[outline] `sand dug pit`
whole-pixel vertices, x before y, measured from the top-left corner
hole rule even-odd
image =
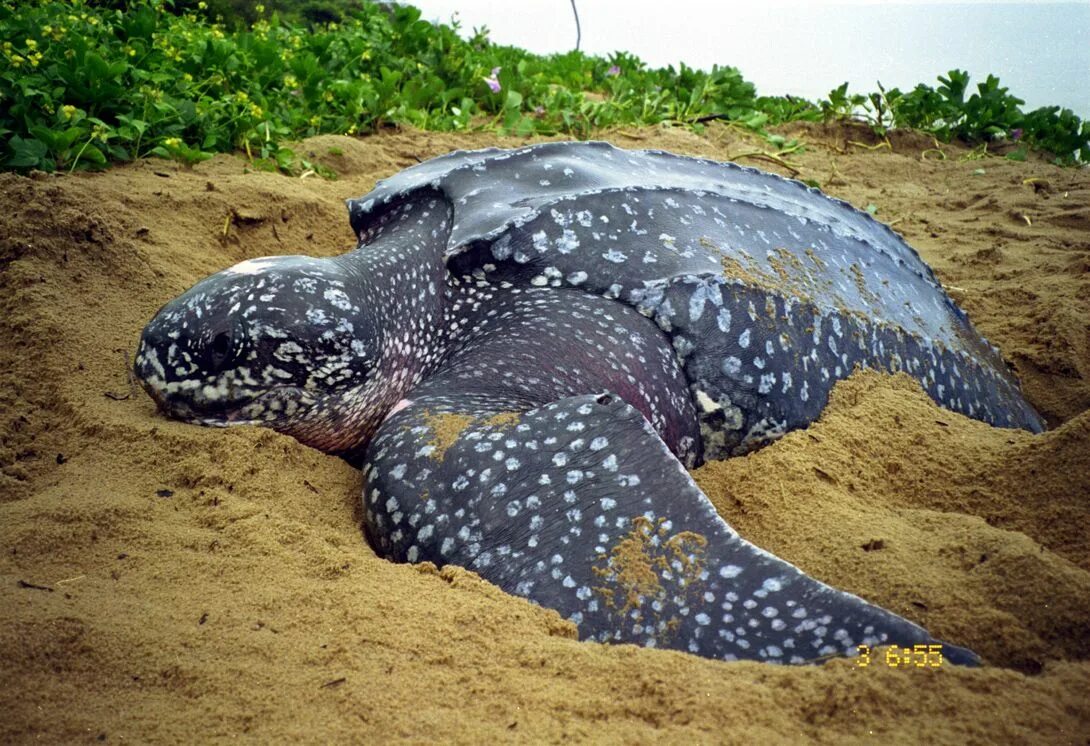
[[[342,200],[365,193],[379,177],[454,148],[519,144],[493,136],[402,133],[361,139],[317,137],[303,148],[340,174],[336,181],[249,172],[241,158],[220,156],[191,170],[166,161],[145,161],[99,174],[31,178],[0,174],[0,606],[0,740],[7,742],[207,742],[245,735],[254,740],[534,740],[829,742],[1088,743],[1090,720],[1090,174],[1036,162],[965,159],[969,151],[947,145],[938,159],[929,140],[908,134],[875,151],[857,146],[865,130],[803,127],[809,149],[791,156],[799,175],[893,223],[922,253],[985,335],[1002,349],[1053,430],[1041,436],[995,429],[935,407],[907,378],[860,374],[838,386],[823,420],[754,455],[704,466],[695,476],[740,533],[824,580],[922,623],[942,638],[972,647],[987,660],[983,669],[905,669],[841,660],[806,668],[722,663],[673,652],[577,643],[571,625],[458,569],[400,566],[380,560],[361,539],[358,503],[361,476],[343,463],[267,430],[210,430],[165,420],[130,379],[127,366],[140,330],[160,305],[209,273],[246,258],[277,253],[337,254],[354,246]],[[655,147],[725,159],[761,148],[724,127],[701,137],[673,129],[607,133],[621,147]]]

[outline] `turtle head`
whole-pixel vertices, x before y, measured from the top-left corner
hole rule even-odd
[[[204,279],[165,305],[143,331],[134,365],[135,374],[163,412],[177,419],[207,425],[263,424],[327,452],[346,453],[364,441],[400,394],[376,375],[381,343],[372,314],[336,259],[318,259],[301,256],[279,256],[248,260]]]

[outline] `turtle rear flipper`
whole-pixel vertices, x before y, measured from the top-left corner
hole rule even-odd
[[[365,520],[368,535],[379,551],[397,560],[466,566],[505,590],[555,610],[578,625],[581,639],[631,643],[682,650],[713,658],[798,663],[857,653],[857,646],[940,644],[921,627],[848,593],[831,588],[741,538],[724,521],[639,411],[611,393],[571,397],[523,412],[502,412],[479,393],[463,396],[448,392],[412,400],[386,420],[368,450],[365,465]],[[962,648],[943,646],[944,657],[954,663],[977,664],[976,655]]]

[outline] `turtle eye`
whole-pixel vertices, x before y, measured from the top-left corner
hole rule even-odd
[[[217,373],[223,369],[231,357],[233,339],[230,331],[224,331],[219,333],[213,338],[211,343],[208,348],[208,361],[211,371]]]

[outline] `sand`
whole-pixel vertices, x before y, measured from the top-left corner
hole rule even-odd
[[[673,652],[576,642],[570,624],[459,569],[394,565],[378,558],[361,538],[358,498],[362,478],[347,465],[267,430],[207,429],[164,420],[130,379],[127,366],[140,330],[160,305],[205,275],[246,258],[275,253],[337,254],[353,246],[342,200],[365,193],[382,176],[452,148],[519,144],[497,136],[397,132],[361,139],[319,136],[301,147],[340,175],[336,181],[251,172],[241,157],[219,156],[194,168],[152,159],[97,174],[0,176],[0,735],[4,742],[203,742],[233,739],[535,741],[659,742],[681,738],[728,743],[825,742],[1090,743],[1090,174],[1041,161],[973,160],[969,150],[908,133],[877,149],[865,128],[797,126],[810,147],[789,157],[790,170],[753,155],[741,162],[799,175],[893,223],[923,255],[984,334],[1002,349],[1052,429],[1042,436],[995,429],[935,407],[909,379],[860,373],[838,386],[822,420],[758,453],[702,467],[695,475],[726,519],[747,537],[820,578],[896,611],[985,657],[983,669],[906,669],[841,660],[807,668],[719,662]],[[732,128],[715,126],[703,136],[672,128],[603,133],[621,147],[656,147],[728,160],[763,148]]]

